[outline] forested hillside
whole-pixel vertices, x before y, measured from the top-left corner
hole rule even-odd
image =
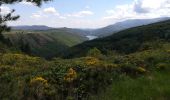
[[[149,49],[149,48],[151,45],[154,50],[154,48],[158,48],[157,44],[164,41],[169,41],[170,35],[170,20],[166,20],[166,21],[156,23],[148,25],[132,28],[119,32],[107,37],[103,38],[96,39],[91,41],[88,41],[78,45],[71,48],[69,53],[66,56],[70,57],[83,56],[88,52],[88,50],[95,47],[102,51],[102,53],[106,54],[111,51],[112,52],[117,52],[123,54],[127,54],[142,50]]]
[[[36,56],[44,57],[47,58],[51,58],[59,55],[61,51],[62,51],[72,46],[76,45],[85,41],[88,40],[86,37],[76,34],[60,30],[51,29],[51,30],[17,30],[13,30],[10,32],[4,33],[4,34],[11,42],[14,46],[18,46],[17,47],[22,49],[22,45],[27,45],[27,49],[29,49],[29,54]]]

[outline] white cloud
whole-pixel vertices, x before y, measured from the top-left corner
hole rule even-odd
[[[84,10],[86,11],[81,11],[76,13],[68,14],[66,15],[69,17],[81,17],[90,16],[94,14],[92,11]]]
[[[60,15],[54,7],[48,7],[50,8],[46,8],[42,10],[32,14],[31,17],[32,18],[36,18],[34,19],[41,18],[52,16],[57,16],[61,18],[65,18],[62,16],[60,16]]]
[[[23,2],[20,2],[20,4],[25,5],[31,6],[36,4],[34,4],[26,1],[21,1]]]
[[[34,13],[31,17],[32,18],[38,19],[42,17],[40,14],[38,14]]]
[[[46,8],[42,11],[45,13],[50,14],[56,14],[57,12],[55,8],[53,7],[48,7],[50,8]]]
[[[59,16],[60,19],[65,19],[67,18],[63,16]]]
[[[11,9],[9,7],[5,6],[0,6],[0,11],[1,9],[0,14],[2,14],[2,15],[10,13]]]
[[[95,12],[93,12],[89,9],[92,9],[88,6],[84,6],[84,9],[81,11],[77,12],[63,13],[59,13],[58,10],[53,7],[50,7],[43,9],[40,11],[33,13],[31,17],[32,18],[37,19],[35,20],[31,20],[33,19],[27,20],[26,17],[22,17],[20,18],[24,18],[18,22],[15,22],[14,25],[21,25],[26,24],[30,25],[34,24],[39,25],[46,25],[54,27],[64,27],[83,28],[91,28],[102,27],[111,24],[115,24],[113,23],[129,19],[144,19],[162,17],[170,17],[170,0],[134,0],[129,4],[117,5],[112,9],[108,9],[105,13],[101,11]],[[95,18],[94,20],[93,16],[91,20],[88,16],[91,16],[95,14],[94,13],[96,14]],[[101,14],[106,14],[101,17],[96,17],[98,15],[103,15]]]
[[[129,19],[145,19],[150,18],[165,17],[169,17],[170,15],[170,0],[133,0],[135,1],[131,4],[127,5],[119,5],[117,6],[113,9],[107,10],[106,12],[108,15],[104,17],[103,18],[103,19],[112,21],[112,23],[118,21]]]

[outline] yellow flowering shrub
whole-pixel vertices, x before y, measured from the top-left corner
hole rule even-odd
[[[70,68],[64,78],[65,81],[67,82],[71,82],[77,78],[77,74],[75,70],[72,68]]]
[[[116,64],[105,64],[105,67],[108,68],[117,68],[119,66]]]
[[[138,67],[137,70],[137,71],[141,73],[145,73],[146,71],[147,70],[142,67]]]
[[[90,65],[88,66],[93,65],[91,66],[95,65],[98,65],[100,63],[99,59],[98,59],[94,57],[86,57],[85,61],[86,65]]]
[[[2,56],[1,63],[6,64],[13,65],[19,62],[25,64],[30,64],[28,63],[36,64],[40,62],[40,58],[38,57],[31,57],[27,55],[20,54],[16,54],[9,53],[5,54]]]
[[[32,86],[39,85],[48,86],[48,84],[47,80],[41,77],[36,77],[32,79],[31,78],[30,85]]]
[[[158,63],[156,66],[156,68],[160,70],[165,69],[166,69],[167,65],[164,63]]]
[[[30,97],[32,100],[35,96],[38,100],[42,100],[42,98],[43,98],[47,95],[49,94],[49,89],[50,85],[49,87],[47,80],[41,77],[36,77],[30,80],[30,84],[29,87],[30,85],[29,89],[30,95],[31,93]]]
[[[166,50],[167,53],[170,53],[170,50]]]

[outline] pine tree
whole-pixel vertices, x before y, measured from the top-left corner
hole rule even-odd
[[[0,43],[1,42],[5,44],[10,46],[12,44],[9,39],[5,39],[5,38],[2,33],[5,31],[10,31],[11,28],[7,26],[6,22],[7,23],[8,22],[17,20],[20,16],[19,15],[15,16],[13,16],[14,11],[15,12],[14,8],[13,11],[12,9],[10,13],[6,14],[2,14],[2,9],[0,8]],[[38,6],[39,6],[43,3],[42,2],[52,1],[50,0],[0,0],[0,7],[3,5],[4,4],[11,4],[18,3],[24,1],[33,3]],[[27,49],[23,49],[26,50],[26,52],[29,52],[30,50],[29,44],[26,44],[24,48],[29,48]]]
[[[5,15],[2,15],[1,11],[2,13],[2,9],[0,7],[0,33],[1,35],[3,31],[10,31],[10,27],[9,27],[5,24],[10,21],[14,21],[18,19],[19,17],[20,16],[15,16],[11,15],[16,11],[14,9],[9,13]],[[42,2],[52,1],[50,0],[1,0],[0,2],[0,6],[2,6],[2,4],[11,4],[18,3],[24,1],[33,3],[37,5],[38,6],[39,6],[43,3]]]

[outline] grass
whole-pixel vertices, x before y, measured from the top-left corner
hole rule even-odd
[[[163,72],[155,72],[151,75],[147,76],[143,76],[136,79],[133,79],[127,76],[123,75],[122,76],[123,79],[116,81],[107,89],[99,94],[90,98],[92,100],[169,100],[170,98],[170,85],[169,87],[170,81],[169,79],[170,73],[169,71],[165,71]]]

